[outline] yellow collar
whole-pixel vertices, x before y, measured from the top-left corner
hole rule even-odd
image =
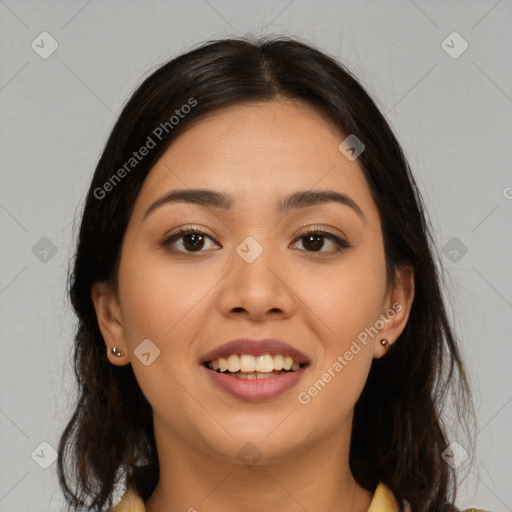
[[[377,488],[369,508],[367,512],[399,512],[398,504],[389,488],[382,483],[380,483]],[[111,512],[148,512],[141,497],[132,490],[128,490],[124,495],[119,503],[113,508]]]

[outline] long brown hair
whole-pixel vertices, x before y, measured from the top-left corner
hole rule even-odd
[[[159,480],[158,456],[154,437],[151,406],[141,392],[131,366],[114,366],[108,360],[90,294],[94,282],[109,279],[116,285],[121,244],[131,212],[143,182],[153,165],[185,127],[208,112],[239,102],[266,101],[279,97],[300,99],[317,108],[345,134],[354,134],[366,147],[358,160],[379,211],[383,233],[388,282],[393,282],[397,265],[412,264],[415,275],[415,295],[407,326],[386,356],[373,362],[365,387],[355,407],[350,456],[351,471],[359,484],[372,491],[380,481],[388,485],[403,507],[407,501],[415,512],[438,512],[449,508],[456,494],[455,470],[441,457],[449,442],[442,420],[442,405],[448,392],[453,390],[454,405],[463,428],[474,415],[464,367],[442,298],[438,256],[419,192],[399,144],[382,114],[354,76],[332,57],[294,38],[269,36],[255,41],[239,38],[210,41],[166,63],[146,78],[129,99],[113,128],[97,166],[86,198],[69,285],[70,300],[78,319],[73,356],[78,389],[77,405],[62,435],[58,452],[58,475],[69,509],[109,510],[114,487],[122,474],[146,501]],[[152,133],[156,144],[132,169],[125,165]],[[177,108],[194,104],[178,122],[170,121]]]

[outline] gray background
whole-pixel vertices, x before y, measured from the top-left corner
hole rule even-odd
[[[144,76],[162,62],[209,38],[250,33],[296,35],[339,58],[359,77],[390,122],[404,148],[427,204],[446,273],[446,290],[457,333],[463,338],[478,414],[477,449],[473,466],[462,465],[464,480],[457,506],[478,505],[494,511],[512,510],[511,462],[512,386],[510,377],[512,317],[511,261],[512,176],[510,172],[512,81],[510,64],[512,4],[510,0],[454,1],[318,1],[290,0],[268,1],[199,0],[185,2],[19,1],[0,1],[1,38],[0,105],[2,114],[0,214],[1,236],[0,297],[1,318],[0,399],[0,511],[58,511],[63,502],[51,453],[70,414],[75,385],[70,364],[73,318],[66,296],[66,274],[76,235],[75,228],[89,181],[107,137],[124,102]],[[468,42],[468,50],[454,58],[464,45],[454,31]],[[45,31],[59,44],[55,52],[48,56],[52,43]]]

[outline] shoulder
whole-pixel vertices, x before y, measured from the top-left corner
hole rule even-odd
[[[400,510],[399,505],[392,491],[382,482],[376,488],[373,499],[367,512],[399,512]],[[490,512],[488,510],[477,508],[469,508],[459,512]],[[410,512],[410,508],[406,507],[406,512]]]
[[[368,512],[399,512],[399,507],[398,503],[391,490],[383,483],[379,483],[375,491],[372,501],[368,510]]]

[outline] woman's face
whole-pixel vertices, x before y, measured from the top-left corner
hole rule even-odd
[[[410,291],[386,287],[385,259],[379,214],[357,160],[351,161],[337,148],[345,137],[318,112],[303,102],[275,101],[231,106],[204,117],[179,136],[149,173],[137,198],[123,242],[118,284],[119,303],[113,295],[93,291],[99,322],[109,349],[116,344],[126,355],[120,359],[107,352],[111,362],[120,365],[130,362],[142,391],[152,406],[157,437],[172,437],[220,460],[242,461],[244,450],[268,461],[288,457],[338,433],[349,435],[353,409],[365,383],[373,358],[385,354],[380,338],[394,342],[404,327],[412,298]],[[261,341],[270,338],[284,342],[304,355],[306,363],[300,370],[267,378],[245,379],[208,369],[204,362],[210,352],[239,337],[255,340],[255,344],[229,348],[224,356],[239,354],[249,369],[259,358],[261,374],[275,373],[267,356],[279,367],[279,355],[293,354],[288,349]],[[190,194],[195,188],[226,196],[228,204],[179,200],[157,202],[171,192],[181,191]],[[325,192],[346,196],[345,201],[285,201],[291,194]],[[203,234],[180,234],[179,227],[197,230]],[[234,372],[238,358],[231,357],[230,368]]]

